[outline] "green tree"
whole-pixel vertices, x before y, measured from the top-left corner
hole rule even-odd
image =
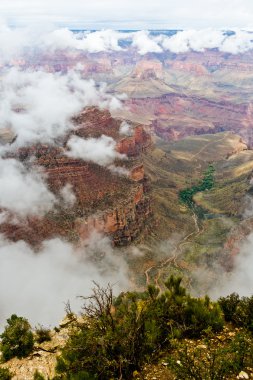
[[[14,314],[7,320],[7,324],[4,331],[1,335],[1,341],[0,348],[2,352],[2,357],[5,362],[14,357],[22,358],[28,356],[32,352],[34,344],[33,334],[31,330],[31,327],[27,319],[18,316]]]
[[[223,317],[219,307],[216,303],[212,303],[207,297],[203,299],[196,299],[187,294],[185,289],[181,284],[181,279],[171,276],[166,282],[166,291],[161,294],[154,286],[149,286],[146,292],[130,292],[122,293],[117,297],[113,297],[111,286],[104,289],[96,285],[91,296],[84,299],[83,314],[83,321],[78,321],[73,325],[69,340],[63,349],[56,368],[60,379],[108,379],[112,378],[123,379],[130,379],[134,371],[140,369],[142,365],[157,355],[162,347],[169,345],[171,338],[188,336],[199,337],[204,329],[210,328],[214,331],[219,331],[223,326]]]
[[[226,297],[219,298],[218,302],[224,314],[226,321],[231,322],[236,326],[243,327],[253,332],[253,296],[249,297],[242,297],[240,300],[239,294],[234,293]]]
[[[78,322],[74,325],[68,341],[57,364],[57,372],[63,376],[62,379],[77,379],[81,378],[94,379],[121,378],[128,378],[137,367],[139,369],[144,360],[145,355],[149,350],[149,344],[145,344],[146,338],[145,322],[146,304],[142,303],[140,294],[136,292],[123,293],[115,299],[113,296],[112,289],[109,285],[105,290],[96,284],[90,297],[84,299],[85,303],[83,307],[84,317],[82,322]],[[86,374],[86,377],[81,377],[80,372]]]

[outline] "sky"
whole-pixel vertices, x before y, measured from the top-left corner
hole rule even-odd
[[[204,28],[210,27],[215,28],[240,28],[253,29],[253,0],[247,0],[133,0],[70,0],[0,0],[0,16],[10,24],[19,26],[34,23],[53,23],[60,26],[66,26],[72,28],[95,29],[107,28],[118,29],[171,29]]]

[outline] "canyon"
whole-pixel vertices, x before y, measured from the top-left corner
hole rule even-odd
[[[182,53],[167,52],[139,54],[134,46],[123,47],[117,51],[110,50],[93,53],[76,49],[59,49],[53,52],[40,51],[12,61],[13,67],[24,70],[28,68],[63,75],[77,67],[82,78],[105,84],[108,93],[121,97],[122,108],[110,110],[88,107],[73,117],[75,128],[51,145],[40,144],[22,147],[11,153],[11,157],[18,159],[27,167],[32,165],[42,167],[49,190],[58,198],[66,185],[71,187],[76,201],[70,205],[62,200],[43,217],[30,216],[22,223],[13,223],[12,217],[0,225],[0,232],[10,240],[24,240],[36,248],[45,240],[57,236],[79,245],[95,230],[108,236],[115,247],[119,247],[130,268],[132,282],[139,288],[150,282],[160,283],[171,272],[183,275],[188,285],[200,292],[199,280],[190,274],[201,268],[209,269],[210,281],[206,281],[206,292],[215,275],[215,263],[230,271],[233,267],[233,258],[239,254],[240,245],[251,232],[252,216],[246,218],[247,200],[251,195],[253,131],[253,54],[251,50],[235,54],[220,51],[214,48],[197,52],[192,50]],[[116,152],[127,159],[116,159],[113,165],[105,166],[68,156],[68,141],[74,136],[84,139],[106,136],[116,141]],[[179,201],[179,192],[183,189],[198,183],[209,164],[215,167],[215,189],[195,195],[194,202],[205,211],[200,219]],[[16,139],[8,130],[2,128],[0,137],[2,144],[11,143]],[[141,257],[129,256],[128,246],[141,250]],[[130,126],[124,135],[121,131],[122,122]],[[200,246],[205,239],[205,248]]]
[[[102,31],[102,36],[85,45],[82,40],[88,31],[56,31],[53,42],[46,46],[42,37],[40,46],[27,46],[23,55],[18,50],[8,62],[0,64],[0,113],[0,171],[2,175],[0,186],[0,248],[2,256],[2,286],[0,314],[1,323],[13,312],[33,320],[42,316],[52,326],[58,326],[55,310],[70,311],[68,300],[76,306],[73,294],[84,300],[89,296],[92,284],[112,284],[118,293],[129,290],[129,306],[134,291],[146,291],[148,285],[155,285],[156,289],[149,288],[151,299],[153,291],[160,295],[165,289],[165,283],[169,276],[182,277],[182,284],[192,296],[218,298],[224,289],[228,292],[252,289],[251,260],[253,225],[253,58],[252,41],[242,46],[205,48],[190,40],[178,41],[169,51],[167,35],[176,36],[176,31],[131,32],[124,38],[124,32]],[[28,359],[12,359],[6,364],[15,374],[15,380],[33,379],[35,369],[50,377],[55,373],[56,355],[60,355],[71,328],[74,314],[70,313],[51,334],[52,340],[36,347]],[[33,208],[33,199],[29,200],[29,187],[35,183],[50,195],[50,207]],[[24,181],[27,186],[16,186],[14,200],[29,203],[23,213],[9,202],[4,206],[7,197],[12,199],[15,176]],[[164,374],[167,369],[167,361],[161,364]],[[212,38],[205,41],[209,47],[213,44]],[[3,169],[11,163],[9,172]],[[112,316],[116,309],[112,306],[110,312]]]

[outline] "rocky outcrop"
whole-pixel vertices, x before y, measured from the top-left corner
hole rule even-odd
[[[117,147],[117,151],[122,154],[126,154],[129,157],[134,157],[138,156],[141,152],[144,152],[150,147],[151,143],[151,138],[150,134],[147,133],[143,127],[139,125],[135,127],[133,134],[134,135],[129,137],[129,136],[122,139],[118,142]]]
[[[12,143],[15,139],[15,135],[10,129],[6,128],[1,128],[0,131],[0,146],[3,145]]]
[[[128,175],[120,175],[106,167],[78,159],[74,159],[65,155],[67,141],[70,135],[63,139],[60,146],[39,145],[22,148],[11,155],[20,160],[25,164],[31,165],[30,158],[34,157],[33,164],[44,168],[49,189],[58,197],[59,203],[55,209],[42,218],[34,216],[27,219],[25,223],[14,224],[7,222],[0,225],[0,232],[4,233],[9,239],[16,240],[22,239],[33,245],[37,245],[44,240],[56,236],[60,236],[76,242],[87,237],[94,229],[109,235],[115,245],[124,245],[137,238],[143,231],[151,214],[150,200],[147,192],[146,179],[140,154],[145,152],[151,144],[151,139],[143,125],[132,125],[133,134],[129,137],[123,137],[119,132],[122,121],[111,117],[109,111],[100,111],[93,107],[86,110],[75,119],[76,128],[73,133],[83,138],[92,137],[98,137],[102,134],[113,137],[117,142],[117,149],[119,153],[123,153],[129,158],[126,162]],[[61,200],[61,191],[66,184],[70,185],[76,199],[75,205],[68,205]],[[121,166],[121,161],[114,164]]]
[[[139,164],[141,165],[136,166],[131,170],[130,175],[129,175],[132,180],[137,181],[141,181],[145,179],[145,172],[143,164]]]
[[[56,329],[50,331],[50,336],[51,340],[40,344],[36,343],[33,351],[29,356],[25,358],[19,359],[15,357],[3,364],[0,364],[0,368],[8,368],[13,375],[12,380],[33,380],[35,372],[38,372],[46,378],[52,378],[55,374],[55,367],[57,362],[57,358],[60,354],[62,349],[65,345],[70,332],[71,327],[73,324],[71,320],[66,316]]]
[[[155,79],[159,79],[163,77],[163,66],[161,62],[160,61],[150,60],[140,60],[136,65],[132,73],[132,77],[135,78],[139,79],[144,80],[152,78]]]
[[[92,215],[87,218],[80,218],[76,220],[75,229],[78,235],[83,239],[87,238],[93,230],[111,235],[114,245],[120,246],[121,245],[125,245],[136,239],[142,230],[145,229],[145,223],[151,215],[151,206],[149,197],[145,195],[143,186],[141,184],[129,197],[112,209],[96,215]]]

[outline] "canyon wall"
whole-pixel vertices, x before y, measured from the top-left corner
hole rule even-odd
[[[88,237],[93,230],[109,235],[114,245],[125,245],[140,236],[148,226],[148,221],[151,216],[151,208],[146,177],[142,163],[141,155],[145,153],[151,144],[151,138],[142,125],[132,125],[132,136],[123,136],[119,133],[122,120],[112,118],[108,111],[100,111],[96,108],[92,107],[87,109],[75,119],[76,127],[74,131],[64,138],[58,146],[39,145],[21,148],[11,155],[21,161],[26,165],[31,165],[31,158],[33,158],[33,165],[43,167],[49,189],[58,197],[65,185],[70,185],[76,199],[74,204],[68,205],[62,201],[42,218],[35,216],[29,217],[24,222],[14,223],[11,219],[0,226],[0,232],[10,239],[15,240],[23,239],[33,245],[37,245],[44,240],[51,237],[58,236],[77,243]],[[115,162],[116,168],[123,165],[128,175],[121,175],[108,168],[94,163],[72,158],[66,155],[67,141],[74,134],[84,138],[106,135],[112,137],[116,140],[116,148],[119,153],[123,153],[128,159],[121,162]]]

